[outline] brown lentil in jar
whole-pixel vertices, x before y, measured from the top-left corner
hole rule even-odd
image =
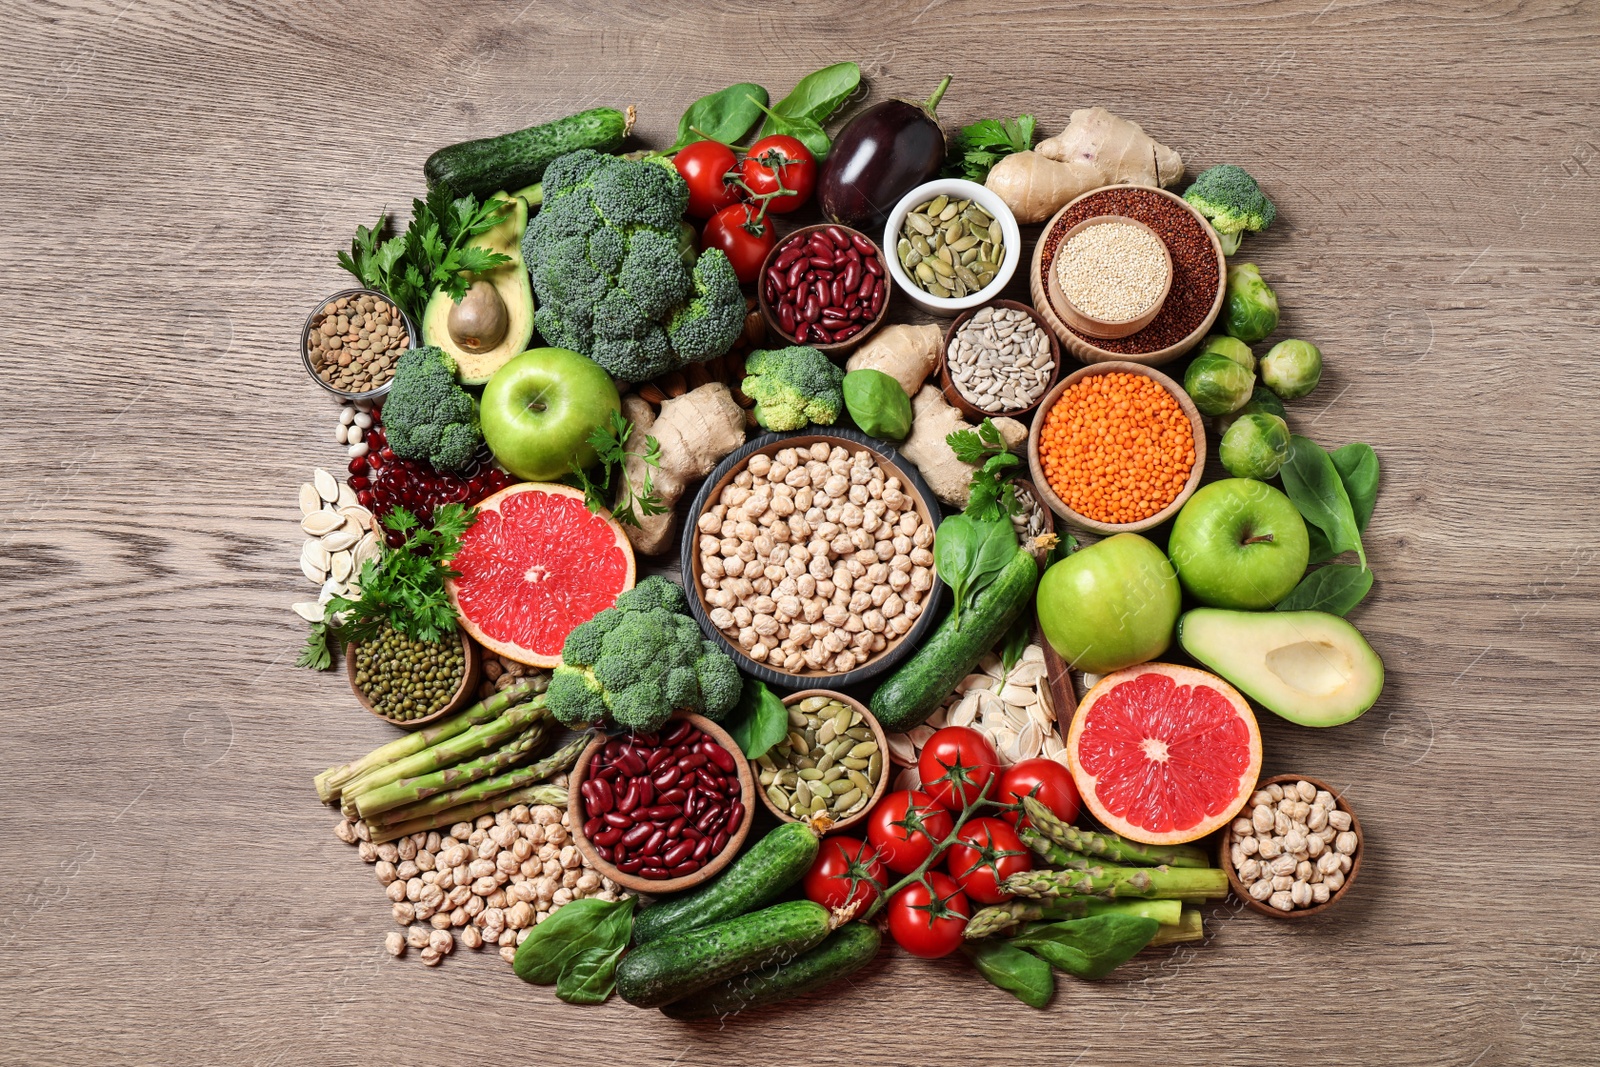
[[[1146,328],[1121,339],[1101,339],[1071,331],[1099,349],[1120,354],[1140,354],[1158,351],[1178,343],[1201,326],[1215,299],[1220,275],[1218,260],[1206,229],[1188,210],[1153,190],[1128,187],[1095,193],[1076,203],[1048,233],[1039,266],[1041,284],[1047,284],[1063,235],[1080,222],[1102,215],[1122,215],[1148,225],[1166,244],[1174,264],[1171,288],[1161,310]]]

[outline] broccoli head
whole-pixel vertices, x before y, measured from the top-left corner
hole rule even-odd
[[[814,347],[792,346],[784,349],[754,351],[746,358],[745,367],[747,375],[741,385],[742,392],[756,401],[755,414],[760,425],[771,431],[789,431],[801,429],[809,423],[831,425],[836,422],[844,406],[842,385],[844,372]]]
[[[1267,228],[1275,220],[1276,210],[1250,174],[1240,167],[1232,165],[1218,165],[1201,172],[1183,196],[1185,200],[1207,218],[1222,240],[1224,254],[1231,255],[1236,252],[1245,232],[1258,232]]]
[[[743,328],[746,304],[731,265],[723,252],[711,249],[696,258],[683,244],[682,217],[688,201],[687,185],[672,166],[644,160],[629,160],[584,149],[559,157],[544,171],[542,208],[525,230],[522,250],[539,303],[534,322],[545,341],[582,352],[622,381],[642,382],[691,362],[713,358],[727,352]]]
[[[473,460],[483,440],[476,399],[457,383],[455,361],[440,348],[431,346],[404,352],[396,364],[391,388],[383,404],[383,426],[389,447],[398,456],[409,459],[425,460],[441,471],[464,470]]]
[[[682,588],[654,575],[618,597],[614,605],[572,630],[564,644],[562,664],[554,670],[546,703],[558,720],[571,727],[593,723],[609,718],[621,726],[642,732],[658,729],[676,709],[697,712],[718,721],[737,705],[743,681],[733,660],[704,637],[696,621],[683,613],[688,605]]]

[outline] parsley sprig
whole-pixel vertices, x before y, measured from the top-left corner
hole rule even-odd
[[[379,558],[367,560],[358,579],[359,598],[335,596],[326,603],[323,622],[314,623],[296,665],[321,670],[332,664],[331,640],[347,642],[371,639],[387,628],[422,641],[436,641],[456,631],[457,615],[445,589],[445,579],[459,575],[450,565],[461,546],[461,538],[477,518],[477,510],[454,502],[435,510],[431,529],[404,507],[396,507],[384,516],[383,525],[405,536],[402,547],[385,550]]]
[[[978,466],[971,479],[971,491],[965,514],[976,520],[989,521],[1021,513],[1023,506],[1017,499],[1014,486],[1007,480],[1007,471],[1020,463],[1019,457],[1009,451],[992,419],[985,418],[978,428],[951,432],[945,440],[958,460]]]
[[[957,177],[981,183],[985,181],[990,169],[1004,156],[1031,149],[1037,119],[1032,114],[1023,114],[1011,120],[984,119],[962,128],[951,140],[943,172],[946,177]]]
[[[452,200],[442,186],[431,189],[426,200],[414,200],[412,218],[405,233],[381,240],[389,216],[381,215],[375,227],[358,226],[349,252],[338,252],[338,263],[365,286],[383,292],[414,320],[418,320],[434,288],[442,288],[458,302],[468,289],[467,273],[484,271],[510,261],[510,257],[469,242],[500,223],[510,201],[496,198],[482,204],[472,195]]]
[[[647,467],[639,485],[633,485],[626,468],[626,443],[633,430],[632,422],[614,410],[608,423],[594,429],[587,440],[599,456],[600,476],[597,480],[575,464],[572,471],[585,494],[586,505],[592,513],[610,508],[613,518],[620,524],[639,527],[641,517],[663,514],[669,510],[654,486],[652,473],[648,468],[660,468],[661,451],[659,441],[651,435],[644,439],[644,450],[637,455]],[[621,488],[616,506],[612,508],[610,501],[613,478],[617,480]]]

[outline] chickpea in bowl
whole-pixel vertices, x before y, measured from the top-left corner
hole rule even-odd
[[[707,481],[694,505],[698,520],[685,534],[682,556],[683,573],[694,578],[690,606],[706,633],[734,655],[743,670],[767,682],[791,688],[856,684],[892,666],[916,644],[918,635],[933,625],[938,582],[931,555],[937,512],[931,493],[911,466],[881,442],[850,430],[833,429],[812,434],[766,436],[733,453]]]

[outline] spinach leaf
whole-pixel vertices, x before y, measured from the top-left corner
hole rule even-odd
[[[703,97],[691,104],[680,119],[677,140],[667,153],[675,152],[694,141],[709,139],[731,144],[743,138],[761,117],[768,95],[764,88],[753,83],[740,83]]]
[[[953,599],[953,616],[959,628],[960,612],[972,604],[979,592],[994,580],[1010,561],[1018,548],[1015,530],[1007,516],[991,520],[981,520],[959,513],[942,520],[935,538],[935,560],[939,575],[951,587]]]
[[[1092,980],[1102,978],[1142,949],[1159,930],[1159,921],[1148,917],[1112,913],[1053,923],[1029,931],[1011,939],[1012,945],[1033,951],[1057,968],[1076,977]]]
[[[1329,454],[1350,500],[1358,529],[1364,533],[1374,509],[1379,482],[1379,461],[1371,445],[1360,442],[1347,444]]]
[[[516,952],[513,967],[519,977],[533,984],[556,984],[558,997],[576,1003],[599,1003],[608,997],[614,984],[615,963],[625,948],[631,933],[634,898],[611,902],[586,897],[568,903],[537,925]]]
[[[1351,564],[1330,564],[1309,572],[1292,591],[1274,607],[1279,611],[1317,610],[1343,616],[1364,598],[1373,584],[1373,575],[1369,569]]]
[[[822,127],[844,104],[860,85],[860,69],[856,63],[847,61],[825,67],[802,78],[791,92],[768,110],[758,135],[762,137],[774,134],[792,136],[801,141],[818,161],[825,159],[830,147],[830,140]]]
[[[788,726],[787,711],[781,699],[773,693],[759,680],[746,678],[735,720],[727,725],[727,729],[748,759],[758,759],[787,736]]]
[[[596,947],[583,950],[572,957],[556,984],[556,996],[564,1002],[576,1004],[599,1004],[608,999],[615,986],[615,970],[626,946],[611,948]]]
[[[978,594],[991,583],[1010,562],[1019,549],[1015,528],[1007,515],[991,520],[974,522],[978,539],[971,573],[968,579],[966,591],[968,608],[974,602]]]
[[[1054,993],[1054,979],[1049,963],[1009,942],[996,939],[964,943],[963,950],[980,974],[993,985],[1012,994],[1029,1006],[1040,1009],[1044,1008]]]
[[[1289,455],[1280,472],[1286,492],[1307,523],[1320,529],[1326,536],[1326,546],[1335,554],[1350,550],[1356,551],[1362,567],[1366,566],[1365,554],[1352,505],[1338,471],[1328,453],[1308,438],[1292,434]]]
[[[977,522],[959,513],[944,519],[938,526],[934,546],[935,563],[938,575],[951,587],[954,617],[959,624],[960,608],[965,599],[976,557],[978,543]]]
[[[801,78],[790,93],[773,105],[773,111],[788,118],[805,118],[819,124],[827,122],[859,87],[861,79],[860,67],[854,62],[845,61],[822,68]],[[762,135],[769,132],[764,123]]]

